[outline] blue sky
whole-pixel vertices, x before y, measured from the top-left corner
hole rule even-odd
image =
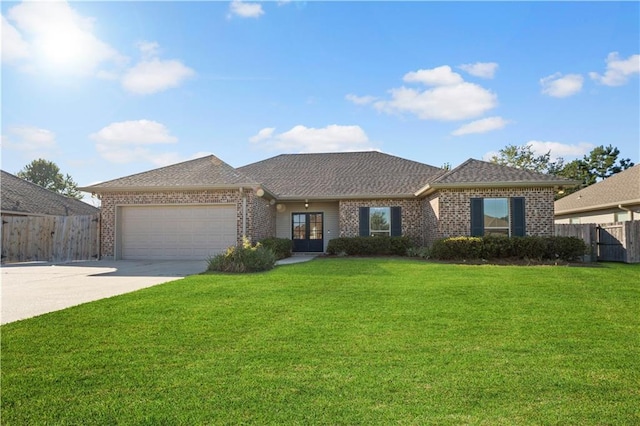
[[[233,166],[240,166],[283,153],[376,150],[437,166],[449,163],[454,167],[469,158],[485,159],[508,144],[530,144],[535,151],[574,160],[599,145],[616,145],[624,156],[640,163],[640,10],[638,2],[591,3],[587,2],[449,2],[198,2],[2,2],[2,169],[14,174],[37,157],[53,161],[80,185],[88,185],[213,153]]]

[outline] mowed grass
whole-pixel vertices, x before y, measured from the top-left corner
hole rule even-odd
[[[597,267],[531,267],[450,265],[400,259],[366,259],[336,258],[280,267],[267,273],[244,275],[198,275],[129,294],[2,326],[2,425],[71,424],[140,424],[145,425],[248,424],[413,425],[436,424],[640,424],[640,267],[612,263]]]

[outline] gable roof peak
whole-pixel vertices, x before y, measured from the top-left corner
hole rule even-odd
[[[257,183],[217,157],[211,154],[206,156],[166,166],[81,188],[80,189],[89,192],[140,190],[198,189],[229,188],[258,185]]]
[[[469,158],[465,162],[441,175],[417,192],[416,195],[429,193],[439,188],[506,187],[534,187],[573,186],[578,182],[551,175],[525,170],[490,162]]]

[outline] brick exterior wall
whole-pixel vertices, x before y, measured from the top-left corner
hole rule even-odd
[[[248,198],[248,215],[249,219],[248,235],[254,243],[264,238],[276,236],[276,209],[275,205],[270,205],[269,201],[263,198],[256,196],[255,193],[251,192]]]
[[[420,245],[423,244],[423,227],[421,201],[416,199],[382,199],[378,200],[341,200],[339,203],[339,213],[340,237],[353,237],[359,235],[359,207],[390,207],[397,206],[401,207],[402,227],[402,235],[407,236],[416,244]]]
[[[351,237],[359,235],[359,207],[390,207],[399,206],[402,210],[402,235],[407,236],[417,245],[431,245],[436,239],[457,236],[470,236],[470,198],[500,198],[525,197],[526,235],[552,236],[554,231],[554,195],[553,188],[488,188],[486,189],[450,189],[439,191],[423,199],[394,199],[340,200],[339,205],[339,220],[340,236]],[[241,242],[243,228],[242,215],[242,193],[238,190],[228,190],[212,191],[118,192],[102,194],[101,221],[101,252],[103,257],[112,259],[115,255],[116,219],[116,207],[127,205],[215,204],[220,203],[236,205],[238,242]],[[268,237],[276,236],[276,208],[265,199],[256,196],[252,190],[245,190],[247,201],[247,237],[253,242]]]
[[[222,190],[216,191],[199,190],[195,191],[122,192],[104,193],[101,197],[101,253],[104,258],[114,258],[115,254],[116,220],[116,207],[130,205],[214,204],[218,203],[235,204],[237,212],[237,228],[238,242],[241,242],[242,234],[242,195],[239,190]],[[253,239],[251,233],[254,227],[261,229],[264,225],[268,230],[270,225],[261,220],[254,224],[252,220],[252,212],[256,207],[257,202],[253,202],[254,195],[252,191],[246,191],[247,197],[247,233],[249,238]],[[257,210],[260,211],[264,207],[258,206]]]
[[[471,198],[502,198],[525,197],[525,211],[526,235],[533,236],[552,236],[554,232],[554,193],[553,188],[486,188],[484,189],[448,189],[440,191],[424,199],[422,203],[425,232],[425,244],[430,246],[436,239],[459,236],[469,236],[471,231],[470,226],[471,221],[470,202]],[[434,205],[437,205],[439,212],[434,211]]]

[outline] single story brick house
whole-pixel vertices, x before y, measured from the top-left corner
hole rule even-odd
[[[235,169],[213,155],[81,188],[98,195],[102,202],[102,257],[122,259],[203,259],[241,241],[244,236],[254,241],[273,236],[292,239],[296,252],[325,252],[330,239],[343,236],[404,235],[419,245],[429,245],[438,238],[496,233],[513,236],[530,235],[554,235],[554,192],[560,186],[574,184],[568,180],[471,159],[450,171],[375,151],[363,152],[281,155]]]

